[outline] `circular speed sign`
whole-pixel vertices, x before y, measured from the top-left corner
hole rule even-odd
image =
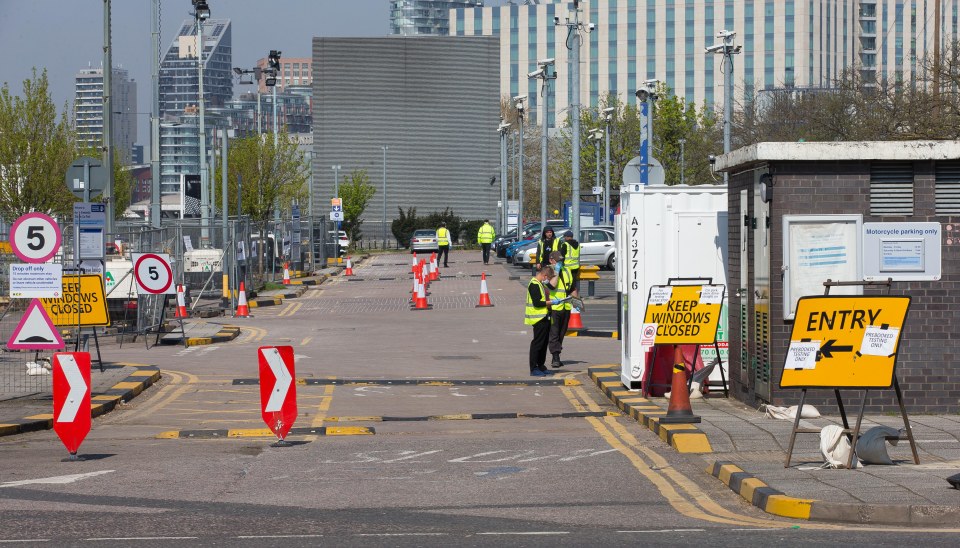
[[[145,253],[135,258],[133,273],[138,286],[144,292],[152,294],[161,294],[172,293],[173,274],[168,260],[162,255],[150,253]]]
[[[12,226],[10,242],[12,250],[20,259],[28,263],[43,263],[55,256],[62,243],[60,227],[49,215],[41,213],[30,213],[22,216],[16,220]]]

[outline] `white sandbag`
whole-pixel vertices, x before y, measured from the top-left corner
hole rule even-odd
[[[780,407],[766,404],[765,409],[766,417],[781,420],[792,420],[796,418],[798,406]],[[821,416],[818,410],[813,405],[804,405],[800,418],[809,419],[820,418]]]
[[[896,446],[898,442],[900,433],[899,430],[886,426],[877,426],[868,430],[862,434],[857,444],[857,456],[865,464],[873,464],[894,465],[887,452],[886,444],[888,436],[894,439],[889,440],[892,445]]]
[[[821,452],[825,460],[825,467],[832,468],[846,468],[851,450],[850,443],[846,436],[843,432],[843,428],[837,425],[828,425],[821,430],[820,437],[821,437],[820,446]],[[858,468],[862,466],[859,460],[855,457],[853,463],[853,468]]]

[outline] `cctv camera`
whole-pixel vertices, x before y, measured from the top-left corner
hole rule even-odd
[[[544,71],[542,68],[528,73],[528,78],[538,78],[544,75]]]
[[[610,114],[614,112],[615,112],[616,108],[614,107],[608,107],[606,108],[605,108],[601,111],[605,114]]]
[[[521,102],[526,100],[528,96],[524,95],[513,96],[512,100],[516,102],[517,101]]]
[[[717,37],[720,38],[725,38],[732,37],[736,35],[736,31],[721,30],[717,32]]]
[[[711,165],[715,164],[717,159],[717,157],[716,156],[711,154],[712,155],[708,155],[708,160]]]
[[[659,79],[648,79],[644,81],[644,84],[649,87],[654,87],[659,83]]]
[[[554,19],[555,25],[559,25],[560,24],[560,20],[559,16],[555,16]]]
[[[637,98],[640,102],[646,102],[650,96],[649,92],[645,89],[638,89],[635,93],[635,94]]]
[[[742,48],[742,44],[737,44],[733,50],[733,53],[738,54],[741,52]]]
[[[589,31],[591,31],[595,30],[596,26],[596,25],[592,22],[587,25]]]
[[[555,58],[545,58],[547,59],[538,60],[537,64],[542,67],[544,67],[548,65],[551,65],[555,63]]]
[[[709,46],[704,48],[705,53],[716,53],[720,52],[725,48],[724,44],[714,44],[716,45]]]

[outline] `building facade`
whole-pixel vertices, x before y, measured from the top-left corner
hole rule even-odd
[[[85,147],[101,149],[103,145],[103,101],[104,81],[102,68],[88,68],[78,72],[75,79],[74,122],[79,144]],[[114,68],[112,75],[112,106],[114,113],[112,120],[112,127],[114,146],[124,161],[129,161],[137,135],[137,89],[136,82],[130,79],[128,71],[121,68]]]
[[[194,20],[190,19],[183,22],[176,36],[170,44],[161,61],[159,77],[160,109],[161,117],[174,117],[183,114],[188,107],[195,109],[198,105],[197,30]],[[220,20],[210,19],[202,24],[203,35],[204,91],[205,107],[213,107],[222,106],[233,97],[231,20]]]
[[[594,107],[609,93],[616,93],[622,100],[635,102],[634,92],[646,79],[659,79],[677,95],[698,104],[723,105],[722,56],[704,52],[704,48],[719,43],[718,30],[736,31],[735,44],[742,45],[742,53],[733,56],[735,102],[743,102],[763,90],[782,88],[830,87],[844,69],[862,68],[866,77],[878,74],[910,81],[922,72],[922,58],[933,50],[935,30],[939,23],[941,44],[949,44],[958,37],[958,0],[942,0],[939,22],[934,16],[933,0],[698,0],[582,0],[580,20],[595,24],[595,30],[582,34],[580,105]],[[549,96],[551,112],[563,112],[574,102],[571,92],[567,27],[563,23],[571,17],[572,2],[544,2],[537,5],[508,5],[450,10],[450,34],[460,36],[492,35],[500,37],[501,76],[499,93],[503,96],[529,95],[530,118],[538,123],[539,81],[529,80],[526,74],[537,69],[537,59],[556,58],[557,81],[552,82]]]
[[[313,83],[313,154],[314,214],[327,216],[330,198],[334,197],[334,172],[330,166],[340,165],[340,184],[355,170],[365,170],[377,192],[364,213],[363,238],[379,241],[384,228],[382,221],[386,216],[386,234],[392,239],[388,224],[398,216],[398,208],[416,208],[419,216],[450,208],[456,215],[469,219],[495,218],[500,185],[490,185],[490,177],[499,174],[499,149],[495,131],[499,116],[499,46],[497,37],[388,37],[380,38],[313,38],[314,74],[324,74]]]
[[[280,62],[280,72],[277,76],[276,86],[278,94],[290,86],[312,86],[312,70],[310,58],[287,58],[281,57]],[[266,79],[261,77],[259,81],[259,89],[261,94],[266,94],[271,93],[271,89],[266,84]],[[262,71],[268,68],[268,58],[262,58],[257,61],[256,66]]]
[[[451,34],[450,23],[450,17],[451,10],[464,8],[483,7],[483,0],[391,0],[389,4],[390,16],[390,34],[407,36],[420,35],[445,36]]]

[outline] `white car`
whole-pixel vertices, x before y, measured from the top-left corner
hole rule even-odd
[[[580,265],[596,265],[613,270],[616,267],[614,229],[603,227],[581,228],[580,247]],[[515,261],[515,264],[530,264],[537,250],[537,246],[535,245],[520,254],[521,258]]]
[[[329,231],[329,233],[331,240],[337,240],[341,249],[346,250],[350,245],[350,240],[345,231]]]

